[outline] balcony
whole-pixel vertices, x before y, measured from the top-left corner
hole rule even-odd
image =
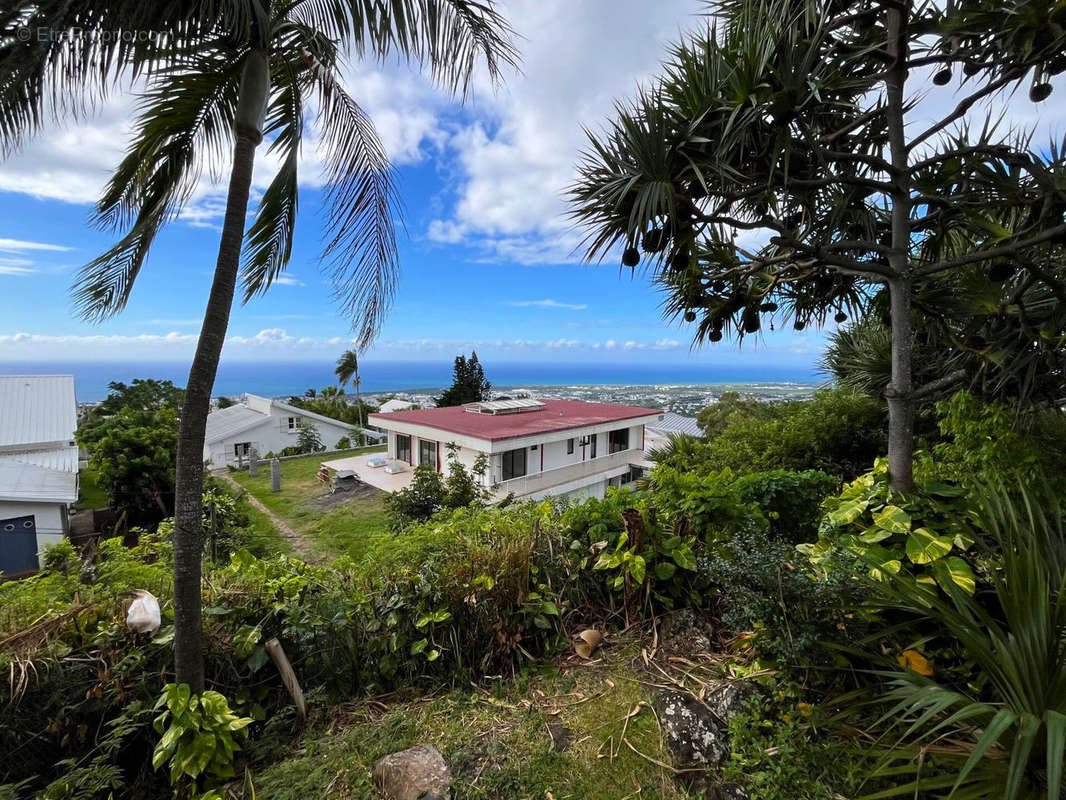
[[[512,479],[498,482],[495,493],[496,497],[501,499],[509,494],[521,497],[592,476],[623,468],[642,459],[643,453],[638,447],[584,461],[538,472]]]

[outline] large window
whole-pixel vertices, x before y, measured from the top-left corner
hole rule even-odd
[[[597,434],[592,434],[588,437],[589,443],[589,456],[591,460],[597,457]]]
[[[574,438],[568,438],[566,445],[566,453],[569,455],[573,455],[575,448],[575,442]]]
[[[408,435],[398,435],[396,437],[396,458],[411,464],[411,437]]]
[[[420,439],[419,446],[419,465],[429,464],[436,468],[436,442],[424,440]]]
[[[287,417],[287,426],[289,431],[295,431],[297,428],[297,418],[293,416]]]
[[[507,451],[502,454],[503,470],[502,479],[505,480],[524,476],[527,472],[527,452],[525,448],[515,449],[516,450]]]
[[[616,453],[629,449],[629,428],[623,428],[616,430],[610,431],[608,435],[609,453]]]

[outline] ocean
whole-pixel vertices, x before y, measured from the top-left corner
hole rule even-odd
[[[486,376],[496,388],[551,386],[556,387],[621,386],[693,386],[719,384],[812,384],[825,378],[813,370],[758,366],[718,366],[707,364],[544,363],[492,361],[485,364]],[[249,393],[273,397],[302,394],[309,388],[318,389],[336,383],[332,361],[230,361],[222,360],[214,389],[215,396]],[[0,362],[0,374],[73,374],[78,402],[96,402],[106,397],[110,381],[130,382],[135,378],[152,378],[172,381],[179,386],[185,386],[189,362],[128,362],[50,361],[46,362]],[[452,362],[368,361],[360,365],[361,392],[373,393],[409,391],[423,393],[451,385]]]

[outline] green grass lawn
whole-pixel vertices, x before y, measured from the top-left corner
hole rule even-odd
[[[378,797],[370,776],[373,765],[381,756],[421,743],[433,744],[444,754],[452,769],[455,800],[620,800],[624,798],[679,800],[690,797],[678,784],[669,768],[653,763],[670,764],[673,759],[661,739],[656,718],[648,704],[650,692],[639,680],[649,678],[632,667],[637,653],[627,651],[598,666],[561,669],[549,665],[491,689],[461,689],[437,697],[396,699],[374,705],[348,704],[308,730],[299,753],[250,777],[257,796],[283,800],[310,798],[347,798],[367,800]]]
[[[88,467],[81,470],[79,474],[79,499],[76,505],[77,510],[106,508],[108,504],[108,497],[98,485],[96,471]]]
[[[281,461],[281,492],[271,492],[269,464],[261,464],[258,476],[252,477],[245,470],[231,473],[234,479],[297,532],[303,535],[324,555],[333,557],[347,555],[359,560],[365,555],[369,541],[378,539],[386,533],[386,521],[383,492],[373,490],[355,497],[346,497],[343,492],[331,496],[324,484],[317,479],[316,474],[322,461],[339,457],[335,455],[312,454],[308,456]],[[347,452],[351,455],[384,451],[384,447],[371,447]]]

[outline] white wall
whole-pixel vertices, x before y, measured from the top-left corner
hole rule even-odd
[[[236,464],[238,460],[234,453],[234,445],[248,442],[255,449],[261,459],[268,453],[278,454],[286,448],[298,445],[298,428],[288,429],[288,417],[295,417],[297,425],[302,415],[274,408],[271,418],[255,427],[232,435],[218,442],[213,442],[205,448],[205,458],[217,467],[226,464]],[[330,450],[335,449],[337,442],[344,437],[354,440],[350,426],[343,423],[329,423],[308,417],[303,417],[317,429],[324,445]]]
[[[43,567],[43,554],[45,547],[60,543],[69,530],[68,516],[65,503],[30,503],[6,501],[0,501],[0,519],[34,515],[37,535],[38,560]]]

